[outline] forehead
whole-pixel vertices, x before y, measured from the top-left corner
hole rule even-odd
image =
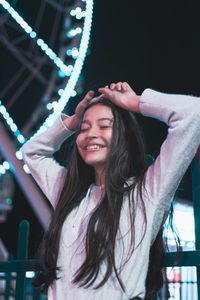
[[[111,108],[105,105],[101,104],[97,104],[87,109],[83,117],[83,121],[88,120],[97,120],[103,118],[107,118],[111,119],[113,118],[113,114]]]

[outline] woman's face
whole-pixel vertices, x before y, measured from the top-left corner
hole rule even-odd
[[[88,109],[85,113],[82,121],[80,134],[77,137],[76,142],[78,150],[81,156],[85,163],[89,165],[94,167],[96,171],[103,171],[105,166],[106,161],[110,150],[112,138],[113,114],[111,108],[102,104],[96,104]]]

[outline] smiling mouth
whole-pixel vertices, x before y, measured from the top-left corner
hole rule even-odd
[[[93,144],[95,145],[88,145],[84,147],[84,150],[89,151],[93,151],[102,150],[100,149],[105,148],[105,146],[101,145]]]

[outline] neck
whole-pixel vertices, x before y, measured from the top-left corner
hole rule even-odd
[[[100,169],[95,169],[95,184],[98,186],[104,185],[105,183],[105,174],[104,170]]]

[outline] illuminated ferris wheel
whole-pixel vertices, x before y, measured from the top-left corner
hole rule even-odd
[[[64,109],[69,100],[78,94],[82,94],[82,84],[83,80],[80,75],[89,44],[91,26],[92,22],[93,0],[39,0],[35,1],[15,0],[10,1],[0,0],[0,49],[1,72],[0,95],[0,181],[1,189],[8,185],[8,179],[11,183],[11,172],[15,173],[16,177],[23,176],[18,174],[18,160],[20,162],[24,172],[28,173],[28,169],[21,161],[22,158],[20,149],[24,142],[32,136],[44,130],[52,124],[57,115],[61,113]],[[9,193],[4,193],[5,202],[10,197]]]

